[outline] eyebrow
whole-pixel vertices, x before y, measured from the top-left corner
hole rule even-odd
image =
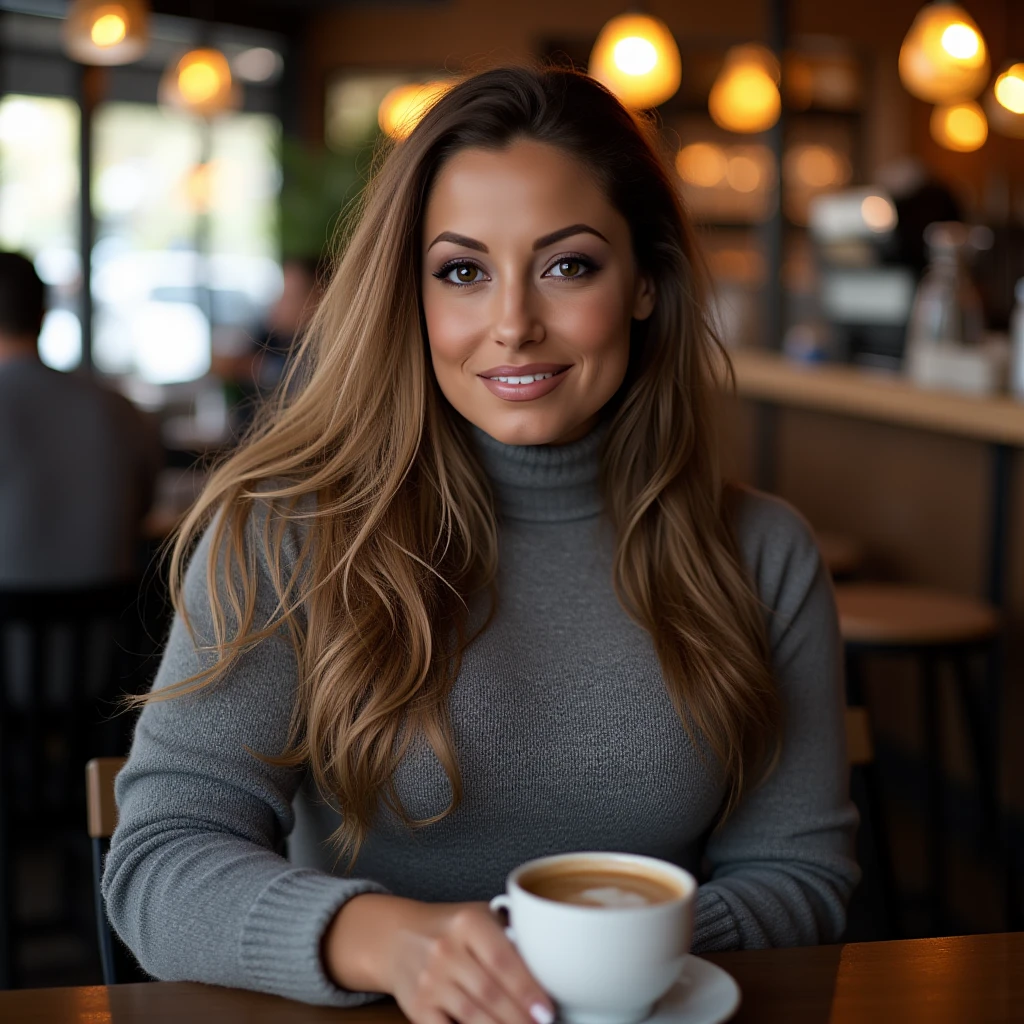
[[[573,235],[584,233],[591,234],[601,239],[607,243],[607,238],[600,232],[588,225],[580,223],[563,228],[541,237],[535,240],[532,247],[533,251],[537,251]],[[483,243],[471,237],[444,230],[427,246],[427,251],[440,242],[446,241],[485,253],[489,252],[488,247]]]

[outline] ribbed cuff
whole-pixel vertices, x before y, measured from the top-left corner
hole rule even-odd
[[[740,934],[736,922],[728,905],[722,897],[715,891],[703,887],[698,890],[694,925],[693,952],[698,953],[734,950],[740,948]]]
[[[320,953],[322,936],[339,908],[352,897],[367,892],[387,893],[385,888],[369,879],[344,879],[307,869],[294,869],[279,875],[256,897],[243,926],[239,954],[242,968],[251,979],[253,988],[313,1004],[354,1007],[377,997],[375,993],[350,992],[337,987],[324,971]]]

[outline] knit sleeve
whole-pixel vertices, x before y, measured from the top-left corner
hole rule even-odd
[[[742,554],[767,609],[773,668],[783,708],[783,742],[780,762],[766,781],[746,794],[733,814],[709,840],[706,851],[712,878],[699,889],[695,927],[696,951],[802,945],[837,941],[845,928],[847,903],[860,875],[853,855],[857,813],[849,798],[842,685],[841,643],[831,585],[809,528],[792,509],[776,499],[747,493],[739,510],[738,537]]]
[[[340,990],[325,973],[320,956],[321,937],[336,911],[355,894],[384,889],[371,880],[346,878],[291,866],[282,854],[284,841],[294,825],[292,801],[300,782],[300,771],[273,766],[258,755],[279,754],[285,747],[297,680],[297,663],[290,641],[283,635],[273,635],[242,656],[224,678],[196,694],[147,705],[139,718],[130,755],[115,784],[119,818],[105,866],[102,889],[111,923],[146,971],[160,980],[190,980],[258,990],[313,1003],[352,1007],[374,996]],[[154,686],[156,690],[190,677],[213,661],[205,646],[213,635],[206,582],[209,533],[198,547],[186,577],[184,600],[197,640],[176,617]],[[256,622],[269,622],[277,603],[264,558],[259,557]],[[250,527],[249,544],[258,533]]]

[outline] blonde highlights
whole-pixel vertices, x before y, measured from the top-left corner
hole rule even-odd
[[[415,734],[428,740],[449,777],[455,806],[462,797],[447,700],[467,644],[468,601],[476,595],[494,595],[498,555],[496,516],[491,492],[463,424],[439,392],[429,362],[418,297],[420,223],[432,180],[448,156],[469,145],[500,148],[521,137],[560,146],[586,163],[630,225],[637,263],[656,285],[656,308],[649,320],[634,325],[627,379],[605,413],[610,422],[602,458],[602,488],[617,543],[613,583],[624,610],[651,634],[674,706],[697,743],[721,763],[728,791],[724,815],[768,769],[779,742],[779,706],[771,675],[762,608],[737,555],[713,440],[711,392],[724,361],[706,316],[706,289],[696,248],[650,125],[628,114],[602,87],[581,75],[553,69],[501,68],[469,78],[438,101],[406,140],[391,151],[366,189],[335,273],[304,338],[276,406],[247,441],[216,469],[176,538],[171,558],[172,599],[187,622],[182,579],[196,540],[207,529],[211,534],[206,573],[213,624],[213,664],[205,672],[142,698],[164,700],[214,684],[243,655],[273,635],[286,635],[297,655],[299,678],[287,749],[267,753],[283,764],[308,767],[320,791],[333,797],[342,815],[339,844],[354,857],[383,804],[412,826],[393,786],[395,771]],[[256,621],[257,551],[263,548],[277,607],[267,621]],[[285,572],[283,551],[293,540],[296,554]]]

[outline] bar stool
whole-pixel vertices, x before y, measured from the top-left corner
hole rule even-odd
[[[882,583],[842,583],[835,588],[841,630],[846,650],[848,703],[863,706],[862,660],[866,655],[913,656],[920,666],[922,689],[922,714],[927,770],[927,834],[928,892],[935,932],[940,933],[946,918],[946,881],[944,818],[945,791],[938,700],[939,670],[944,664],[951,670],[974,761],[987,837],[998,845],[1001,835],[998,775],[998,753],[999,693],[979,694],[971,678],[970,658],[979,652],[990,656],[999,631],[999,619],[995,609],[981,601],[935,589]]]

